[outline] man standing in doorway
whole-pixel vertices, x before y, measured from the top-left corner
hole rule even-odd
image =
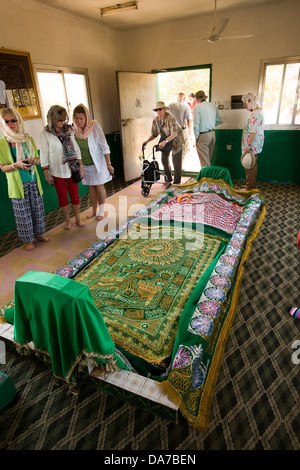
[[[185,168],[185,161],[186,157],[190,150],[190,140],[192,128],[192,115],[190,106],[186,102],[185,104],[186,95],[182,92],[178,94],[177,101],[170,104],[169,107],[169,112],[174,116],[176,120],[179,124],[181,126],[184,138],[184,144],[182,152],[182,168]]]
[[[207,97],[203,90],[196,92],[195,96],[197,103],[193,110],[193,125],[196,142],[196,147],[200,162],[202,168],[206,166],[210,166],[216,139],[214,129],[217,126],[223,122],[216,106],[210,102],[206,101]]]

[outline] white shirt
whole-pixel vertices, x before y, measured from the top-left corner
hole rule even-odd
[[[190,106],[187,104],[182,100],[177,100],[179,101],[170,104],[169,107],[169,112],[174,116],[176,120],[179,124],[183,128],[188,126],[188,121],[192,119],[192,116]]]
[[[106,140],[105,135],[99,123],[97,123],[88,138],[88,145],[91,156],[98,173],[103,172],[108,172],[107,167],[106,161],[104,157],[105,154],[110,154],[110,149],[108,145]]]
[[[63,164],[63,148],[62,144],[58,138],[54,135],[48,132],[44,129],[40,135],[40,159],[42,167],[49,167],[49,170],[52,176],[63,178],[71,178],[71,173],[68,163]],[[75,149],[77,159],[81,161],[81,153],[78,145],[73,135],[72,134],[71,139]]]

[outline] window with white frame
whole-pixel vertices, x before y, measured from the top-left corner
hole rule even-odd
[[[43,118],[45,123],[47,123],[47,112],[51,106],[57,104],[67,109],[70,121],[71,120],[73,111],[76,106],[81,103],[85,105],[89,109],[92,115],[91,104],[89,98],[89,92],[87,71],[83,70],[58,69],[44,68],[37,67],[36,68],[41,100]]]
[[[300,57],[289,58],[273,60],[263,60],[261,69],[260,92],[264,115],[265,125],[292,127],[300,124]]]

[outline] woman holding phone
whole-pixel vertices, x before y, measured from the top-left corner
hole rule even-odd
[[[1,109],[0,118],[0,126],[5,134],[0,140],[0,168],[6,175],[8,186],[8,195],[11,200],[18,234],[20,240],[25,243],[25,251],[31,251],[35,250],[34,239],[44,242],[50,241],[45,235],[45,219],[43,199],[42,196],[43,192],[38,172],[36,167],[40,162],[36,146],[34,140],[28,134],[24,132],[24,124],[20,115],[16,110],[9,108]]]

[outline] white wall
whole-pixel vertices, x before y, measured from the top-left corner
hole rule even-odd
[[[300,4],[299,0],[283,0],[270,5],[230,12],[230,22],[223,36],[232,35],[254,34],[254,38],[238,40],[222,40],[212,45],[202,40],[178,43],[168,42],[173,39],[186,39],[192,36],[205,36],[209,34],[213,21],[212,16],[179,21],[157,26],[136,29],[131,31],[119,32],[98,24],[53,9],[36,3],[31,0],[0,0],[0,17],[1,47],[30,52],[33,64],[45,64],[88,68],[95,119],[101,121],[105,134],[119,130],[118,101],[115,72],[119,70],[147,72],[154,69],[212,64],[212,101],[230,101],[230,97],[250,91],[257,93],[261,59],[299,55],[299,30]],[[222,128],[239,128],[243,126],[246,111],[242,110],[222,111],[224,121]],[[44,123],[40,120],[25,121],[26,130],[37,140]]]
[[[170,41],[181,39],[185,40],[192,37],[207,37],[213,27],[213,20],[212,16],[179,21],[167,24],[133,30],[129,32],[124,32],[122,43],[124,52],[119,65],[122,70],[142,71],[208,64],[212,64],[212,101],[224,102],[230,100],[232,95],[239,95],[249,92],[258,93],[258,87],[261,59],[276,58],[289,56],[300,55],[300,29],[299,25],[300,11],[300,0],[283,0],[279,2],[260,7],[231,11],[227,16],[231,18],[223,36],[230,36],[254,34],[254,38],[234,40],[223,39],[213,44],[201,40],[179,43]],[[245,122],[247,111],[243,110],[221,111],[224,121],[222,128],[241,128]]]
[[[0,17],[1,47],[17,50],[30,52],[33,65],[38,64],[79,67],[88,69],[94,114],[95,118],[101,122],[105,133],[113,132],[119,129],[118,107],[115,72],[118,68],[118,60],[120,52],[118,35],[109,28],[53,9],[36,3],[31,0],[0,0]],[[42,120],[27,120],[24,127],[34,138],[38,144],[38,137],[44,125]]]

